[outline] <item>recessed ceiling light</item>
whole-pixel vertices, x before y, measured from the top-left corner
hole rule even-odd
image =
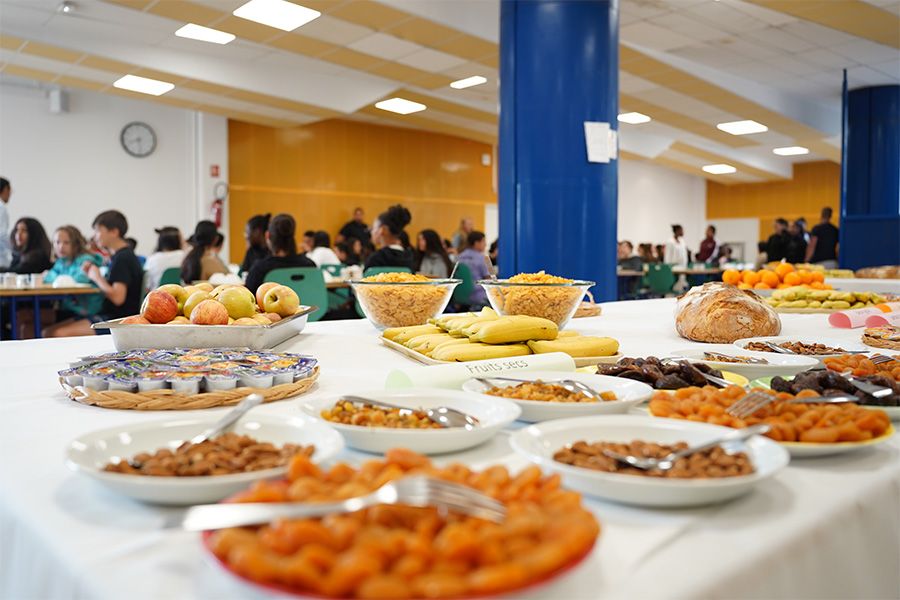
[[[728,164],[713,164],[709,165],[702,166],[703,171],[708,173],[717,175],[734,173],[738,170],[736,168]]]
[[[786,147],[773,148],[773,153],[777,155],[783,156],[804,155],[809,153],[809,149],[805,147],[797,146],[790,146]]]
[[[626,113],[619,114],[617,118],[619,122],[622,122],[630,124],[640,124],[650,122],[652,118],[644,114],[637,112],[630,112]]]
[[[451,88],[458,89],[462,89],[486,83],[487,79],[481,76],[473,76],[467,78],[455,81],[449,84]]]
[[[235,16],[285,31],[291,31],[321,16],[321,12],[284,0],[250,0],[232,12]]]
[[[768,127],[762,124],[752,120],[741,120],[743,121],[738,121],[722,123],[717,124],[717,128],[730,134],[735,135],[744,135],[764,132],[768,130]]]
[[[164,94],[175,88],[174,84],[158,80],[132,75],[126,75],[113,83],[114,87],[141,93],[157,96]]]
[[[422,111],[426,109],[426,105],[401,98],[397,97],[385,100],[376,103],[374,107],[384,110],[404,115]]]
[[[219,44],[226,44],[234,40],[236,36],[232,34],[192,23],[185,25],[176,31],[175,35],[179,37]]]

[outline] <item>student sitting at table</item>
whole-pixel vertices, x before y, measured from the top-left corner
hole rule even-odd
[[[25,216],[17,221],[10,235],[10,241],[13,252],[13,258],[9,268],[5,271],[21,274],[33,274],[42,273],[52,267],[51,256],[51,245],[43,227],[38,220]]]
[[[320,267],[324,265],[337,265],[341,264],[341,260],[330,247],[330,237],[327,232],[321,230],[315,232],[313,238],[313,248],[305,254],[307,257]]]
[[[75,284],[88,284],[97,287],[85,273],[85,263],[93,263],[99,267],[102,263],[101,257],[88,251],[86,241],[75,225],[60,226],[54,233],[53,245],[56,261],[44,279],[45,283],[52,284],[59,278],[64,276],[72,279]],[[75,320],[87,319],[99,313],[104,298],[101,294],[68,296],[62,300],[60,307],[56,312],[56,322],[43,330],[43,337],[53,337],[56,329]]]
[[[416,261],[414,271],[429,276],[440,278],[448,278],[453,266],[438,233],[432,229],[427,229],[420,232],[417,238],[417,246]]]
[[[401,205],[394,205],[377,217],[372,228],[372,242],[379,249],[369,256],[365,264],[365,268],[376,267],[405,267],[412,270],[414,265],[414,259],[412,249],[403,246],[403,237],[404,229],[411,221],[411,213]]]
[[[192,246],[181,265],[181,280],[187,284],[200,280],[206,281],[214,274],[229,274],[228,268],[218,255],[224,237],[218,232],[214,223],[208,220],[199,221],[193,234],[188,241]]]
[[[257,261],[266,258],[270,255],[266,242],[266,232],[268,228],[271,217],[270,213],[255,215],[249,219],[245,227],[245,240],[247,244],[247,248],[239,273],[248,273]]]
[[[184,244],[180,230],[173,226],[166,226],[155,230],[158,235],[156,250],[146,260],[144,265],[145,273],[144,286],[146,290],[152,290],[158,287],[165,271],[171,268],[180,268],[185,256]]]
[[[120,212],[112,209],[98,214],[93,223],[94,238],[98,246],[108,251],[111,255],[107,276],[102,275],[96,263],[89,261],[82,262],[82,270],[87,276],[102,292],[103,298],[99,314],[89,316],[60,324],[50,332],[52,337],[66,337],[109,333],[108,329],[95,330],[90,328],[93,323],[139,314],[140,310],[142,291],[143,271],[137,258],[124,239],[128,229],[127,218]]]
[[[294,218],[288,214],[279,214],[271,219],[266,236],[266,241],[271,253],[269,257],[257,261],[251,269],[246,278],[245,286],[255,293],[256,289],[264,282],[267,275],[270,271],[282,268],[311,267],[315,268],[316,264],[306,256],[302,254],[298,254],[295,239],[296,224]]]
[[[348,242],[340,242],[335,245],[335,254],[342,264],[347,266],[360,264],[360,257],[354,250],[353,245],[359,246],[362,243],[357,239],[353,238]]]
[[[474,281],[488,279],[490,275],[487,259],[485,252],[487,247],[485,235],[479,231],[471,231],[466,238],[465,249],[459,254],[457,262],[466,265],[469,269]],[[480,285],[475,285],[473,290],[468,300],[469,310],[475,310],[488,305],[485,289]]]
[[[624,270],[642,271],[643,268],[641,258],[635,254],[633,245],[629,240],[624,240],[618,243],[618,252],[617,267]]]

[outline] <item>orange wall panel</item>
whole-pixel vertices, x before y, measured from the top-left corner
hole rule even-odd
[[[760,219],[760,239],[766,239],[771,233],[774,220],[781,217],[791,221],[804,216],[810,228],[819,222],[821,209],[829,205],[834,211],[834,222],[839,218],[840,188],[840,166],[830,160],[795,164],[792,179],[787,181],[725,185],[709,181],[707,185],[706,219],[756,217]]]
[[[243,230],[247,219],[255,214],[288,212],[297,219],[298,237],[304,230],[325,230],[334,236],[358,206],[364,208],[369,224],[391,204],[402,203],[412,212],[412,222],[407,230],[411,237],[424,228],[434,228],[444,237],[450,237],[463,217],[473,217],[477,228],[484,228],[484,205],[497,203],[492,184],[492,166],[482,166],[482,154],[492,155],[491,145],[441,134],[342,120],[328,120],[305,126],[279,129],[229,120],[229,153],[230,187],[229,210],[231,255],[238,258],[244,254]]]

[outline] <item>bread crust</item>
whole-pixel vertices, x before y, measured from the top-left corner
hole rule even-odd
[[[676,330],[681,336],[694,341],[716,343],[730,343],[742,338],[778,335],[781,330],[781,323],[778,315],[758,296],[750,290],[741,290],[734,286],[718,282],[710,282],[701,286],[695,287],[678,298],[675,316]]]

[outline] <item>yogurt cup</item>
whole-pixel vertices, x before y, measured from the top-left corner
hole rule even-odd
[[[235,389],[240,378],[238,375],[230,371],[218,371],[209,373],[205,377],[205,383],[207,391],[221,391]]]
[[[144,392],[161,389],[165,389],[168,385],[167,381],[173,373],[169,370],[148,370],[138,374],[135,378],[139,392]]]
[[[261,388],[272,388],[274,377],[272,373],[251,368],[241,368],[235,372],[239,379],[240,385],[244,387]]]
[[[83,385],[83,377],[81,371],[77,368],[70,368],[58,372],[58,374],[66,383],[66,384],[74,387]]]
[[[109,391],[122,391],[133,392],[137,390],[136,373],[128,371],[118,371],[106,377]]]
[[[166,380],[171,386],[173,391],[180,394],[193,395],[199,393],[200,385],[204,378],[203,373],[189,372],[178,372],[170,374]]]
[[[104,391],[108,389],[109,385],[107,378],[115,373],[116,369],[112,366],[99,366],[95,365],[82,370],[83,385],[89,389],[97,391]]]

